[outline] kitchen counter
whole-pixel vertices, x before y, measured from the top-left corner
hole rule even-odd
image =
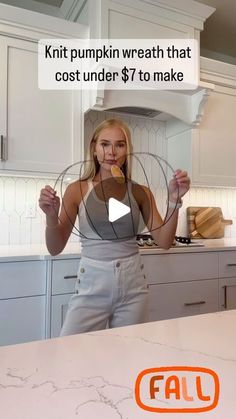
[[[57,256],[52,256],[49,254],[45,245],[24,245],[4,246],[0,246],[0,261],[4,262],[5,261],[32,260],[38,259],[40,260],[51,259],[72,258],[80,256],[81,248],[79,241],[78,243],[69,243],[61,254]],[[148,248],[146,249],[140,248],[140,252],[143,254],[154,254],[177,253],[187,253],[209,251],[213,251],[236,250],[236,238],[223,238],[225,239],[197,240],[192,242],[197,243],[203,244],[203,246],[179,245],[178,244],[168,250],[164,250],[160,248]]]
[[[79,242],[77,243],[69,243],[66,247],[62,253],[56,256],[51,256],[48,251],[45,245],[22,245],[4,246],[0,246],[0,261],[4,262],[5,261],[11,261],[34,260],[42,260],[68,258],[72,258],[80,256],[81,251],[81,247]]]
[[[216,408],[207,413],[199,413],[197,417],[213,419],[234,419],[236,408],[235,388],[236,364],[236,340],[235,336],[236,310],[211,314],[150,323],[30,343],[0,348],[0,402],[2,417],[6,419],[40,419],[44,417],[52,419],[70,419],[74,418],[87,419],[145,419],[158,417],[156,413],[145,411],[136,404],[134,393],[135,382],[140,372],[149,368],[185,366],[206,368],[214,371],[218,376],[220,383],[219,401]],[[158,381],[160,392],[152,402],[157,404],[161,401],[163,407],[171,408],[176,399],[172,396],[163,402],[162,381]],[[165,419],[192,419],[193,415],[188,413],[182,414],[165,413]],[[214,389],[213,380],[203,382],[203,395],[208,396]],[[147,386],[141,386],[142,401]],[[188,397],[195,392],[192,386],[188,391]],[[197,402],[195,397],[194,402],[188,401],[190,405]],[[146,402],[151,400],[149,395]]]

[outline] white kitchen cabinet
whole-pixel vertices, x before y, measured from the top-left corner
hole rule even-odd
[[[61,328],[63,324],[67,310],[69,301],[71,297],[75,291],[75,286],[77,278],[77,274],[79,262],[80,259],[77,258],[73,259],[66,259],[56,260],[52,261],[51,276],[51,307],[50,336],[55,337],[59,336]]]
[[[220,310],[225,310],[236,309],[236,251],[228,251],[220,253],[219,259],[219,277],[220,275],[219,284],[219,296]]]
[[[205,313],[210,312],[218,311],[219,307],[218,294],[218,252],[202,252],[200,253],[166,254],[160,255],[142,255],[145,274],[147,278],[149,293],[149,320],[153,321]]]
[[[85,0],[79,11],[78,21],[84,22],[86,16],[86,22],[90,27],[90,39],[109,39],[112,45],[112,39],[151,39],[154,45],[158,44],[158,39],[195,39],[199,42],[200,32],[203,28],[204,21],[213,13],[214,9],[208,6],[195,2],[194,4],[186,2],[173,2],[173,0],[157,1],[123,0]],[[151,108],[158,112],[160,119],[165,121],[171,115],[190,123],[194,121],[199,108],[205,86],[191,92],[161,91],[161,90],[141,92],[137,90],[128,91],[126,87],[120,90],[101,89],[87,93],[83,102],[83,109],[86,111],[90,109],[103,110],[126,107],[131,107],[132,112],[136,113],[135,108],[142,107],[137,114],[146,116]]]
[[[45,306],[46,296],[34,296],[36,297],[13,298],[2,300],[0,300],[0,345],[6,345],[22,343],[37,340],[45,339]]]
[[[149,284],[163,284],[175,282],[180,282],[218,278],[218,253],[214,252],[184,253],[150,255],[146,255],[142,254],[142,259],[144,264],[145,274]]]
[[[152,321],[174,318],[185,316],[196,315],[205,313],[218,311],[218,279],[212,280],[188,281],[184,282],[154,285],[149,285],[149,320]]]
[[[236,275],[235,277],[229,278],[223,278],[219,280],[219,298],[220,310],[227,310],[236,309]]]
[[[192,156],[192,176],[195,184],[220,187],[236,187],[236,182],[235,161],[234,157],[236,153],[235,135],[236,125],[235,117],[236,103],[236,69],[235,71],[235,87],[225,87],[215,84],[215,89],[209,96],[206,104],[203,117],[198,130],[194,130],[192,141],[193,141]]]
[[[0,168],[1,173],[17,172],[22,173],[60,173],[72,163],[83,159],[82,135],[83,131],[83,124],[81,102],[81,92],[77,90],[39,90],[38,85],[38,73],[37,40],[30,38],[28,31],[28,39],[24,40],[26,34],[22,33],[22,39],[11,36],[0,35],[0,118],[1,151]],[[45,33],[40,36],[45,38]],[[11,28],[7,28],[10,34]]]
[[[201,57],[201,79],[205,82],[213,84],[215,89],[206,91],[199,109],[199,114],[194,126],[190,127],[177,120],[168,120],[167,125],[168,153],[168,162],[174,167],[180,167],[188,170],[191,178],[191,182],[192,186],[224,187],[236,187],[235,157],[236,151],[235,135],[236,127],[235,113],[236,107],[236,66]]]
[[[73,293],[72,294],[68,294],[56,295],[52,296],[51,305],[51,331],[50,336],[51,338],[58,337],[60,334],[61,329],[63,325],[67,311],[69,301]]]
[[[218,252],[202,252],[200,253],[184,253],[174,254],[146,255],[142,253],[141,257],[144,264],[144,270],[147,278],[149,290],[149,320],[151,321],[217,311],[218,309]],[[51,318],[50,337],[57,337],[59,334],[64,321],[70,298],[74,293],[79,263],[79,258],[73,259],[60,259],[52,261],[51,276]]]
[[[45,338],[46,308],[46,263],[43,261],[22,261],[18,262],[0,262],[0,345],[16,344]]]
[[[219,253],[219,277],[221,278],[225,277],[227,278],[232,277],[236,277],[236,251],[225,251]]]
[[[203,27],[203,23],[206,18],[211,15],[214,9],[210,7],[197,3],[194,5],[182,4],[175,4],[170,0],[163,2],[150,2],[135,0],[95,0],[85,0],[79,12],[78,21],[85,22],[90,25],[90,34],[91,38],[124,38],[131,38],[135,39],[144,38],[156,39],[161,38],[198,38],[199,32]]]

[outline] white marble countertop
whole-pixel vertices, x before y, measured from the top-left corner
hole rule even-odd
[[[64,250],[60,255],[56,256],[52,256],[49,254],[45,245],[22,245],[4,246],[0,246],[0,261],[4,262],[5,261],[32,260],[39,259],[43,260],[47,259],[72,258],[80,256],[81,248],[79,241],[78,243],[68,243]],[[178,253],[187,253],[207,251],[213,251],[236,250],[236,238],[223,238],[225,239],[197,240],[192,242],[197,243],[203,244],[203,246],[196,247],[177,245],[167,250],[156,248],[148,248],[146,249],[140,248],[140,252],[143,254],[155,254]]]
[[[51,256],[48,251],[45,245],[22,245],[4,246],[0,246],[0,261],[4,262],[5,261],[31,260],[45,260],[49,259],[70,258],[79,257],[81,252],[81,247],[79,242],[77,243],[69,243],[61,254],[56,256]]]
[[[219,402],[211,412],[195,414],[189,413],[182,414],[164,413],[166,419],[191,419],[196,417],[214,419],[234,419],[236,410],[235,384],[236,368],[236,340],[235,335],[236,311],[230,311],[144,324],[24,344],[0,347],[0,402],[1,416],[5,419],[40,419],[44,418],[57,419],[147,419],[160,417],[154,412],[147,412],[137,405],[134,394],[135,383],[140,371],[151,368],[185,366],[207,368],[213,370],[219,378],[220,384]],[[159,391],[153,401],[148,395],[146,402],[158,406],[173,408],[176,402],[173,393],[168,401],[163,398],[163,382],[158,380]],[[202,387],[202,395],[211,397],[214,390],[213,380],[204,381],[203,376]],[[142,381],[141,398],[143,402],[150,381]],[[197,405],[197,397],[192,401],[184,401],[191,407]],[[189,397],[195,395],[196,391],[190,386],[187,393]],[[179,404],[184,403],[182,395]]]

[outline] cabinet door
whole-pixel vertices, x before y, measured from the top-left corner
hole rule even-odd
[[[58,295],[52,296],[51,305],[51,337],[58,337],[64,321],[68,307],[68,305],[70,298],[73,294],[65,294],[63,295]]]
[[[144,266],[145,274],[147,278],[148,284],[156,284],[187,281],[218,278],[218,252],[201,252],[197,253],[188,253],[153,255],[141,255]]]
[[[38,85],[38,72],[37,43],[9,37],[0,36],[0,116],[0,134],[5,147],[4,155],[0,164],[0,170],[39,172],[48,172],[55,173],[62,172],[66,167],[82,158],[82,131],[81,96],[80,91],[60,90],[39,90]]]
[[[220,86],[216,86],[215,91],[211,93],[207,101],[204,112],[204,116],[200,126],[199,130],[193,130],[193,137],[192,162],[193,168],[192,175],[194,184],[221,187],[235,187],[236,183],[235,164],[236,145],[235,140],[235,119],[236,97],[236,89],[225,89]],[[224,82],[223,76],[221,81]]]
[[[236,309],[236,252],[234,251],[219,252],[219,274],[220,278],[219,283],[219,300],[220,310]]]
[[[220,306],[220,310],[225,310],[236,309],[236,277],[232,278],[223,278],[219,280],[219,296],[220,300],[219,302]]]
[[[46,262],[37,260],[38,261],[30,261],[8,262],[0,262],[0,300],[7,299],[12,299],[12,298],[42,295],[46,294]]]
[[[225,251],[219,253],[219,277],[222,278],[231,277],[229,278],[236,277],[236,251]]]
[[[218,311],[218,279],[212,280],[194,281],[155,285],[149,285],[149,320],[152,321],[174,318],[185,316],[196,315],[205,313]]]
[[[77,278],[77,274],[79,262],[80,259],[67,259],[57,260],[52,262],[52,295],[73,293],[75,289],[75,285]]]
[[[6,345],[22,343],[36,340],[45,339],[45,296],[37,296],[35,297],[15,298],[3,300],[0,300],[0,345]]]
[[[193,27],[193,21],[188,20],[186,25],[186,17],[182,19],[181,13],[171,11],[171,8],[168,8],[168,14],[163,10],[161,2],[156,3],[151,1],[145,3],[133,1],[134,2],[120,1],[98,1],[90,0],[89,10],[91,38],[118,38],[116,39],[124,38],[136,39],[143,38],[157,39],[166,38],[182,38],[187,37],[192,38],[197,37],[197,31]],[[83,23],[83,8],[81,8],[81,14],[77,19]]]

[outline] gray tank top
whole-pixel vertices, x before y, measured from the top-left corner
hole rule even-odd
[[[82,250],[80,255],[86,257],[93,259],[100,260],[112,260],[130,256],[139,252],[136,240],[140,221],[142,217],[139,207],[132,193],[132,183],[128,181],[125,197],[121,202],[130,207],[131,211],[127,214],[119,219],[111,223],[108,218],[108,204],[98,198],[96,194],[91,180],[88,181],[88,190],[79,207],[78,213],[80,237]],[[88,203],[88,198],[90,203],[91,196],[92,197],[93,209]]]

